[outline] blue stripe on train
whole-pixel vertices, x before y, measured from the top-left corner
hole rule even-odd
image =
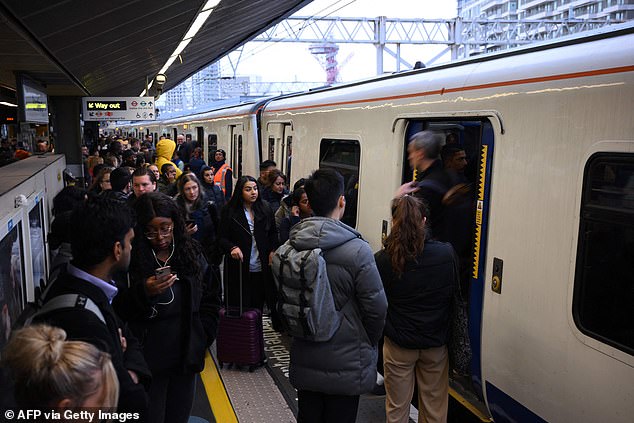
[[[546,423],[546,421],[518,402],[489,382],[486,382],[487,401],[489,409],[495,422],[498,423],[514,422],[539,423]]]

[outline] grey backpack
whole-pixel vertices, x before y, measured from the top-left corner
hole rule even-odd
[[[271,268],[278,291],[278,300],[277,307],[278,313],[289,334],[294,337],[316,342],[322,342],[330,340],[341,325],[342,319],[342,313],[336,309],[332,292],[326,269],[326,264],[320,248],[308,250],[297,251],[288,241],[277,249],[273,259]]]

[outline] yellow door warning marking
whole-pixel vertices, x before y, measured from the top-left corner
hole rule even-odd
[[[224,423],[238,423],[238,419],[214,360],[207,350],[205,357],[205,365],[203,370],[200,375],[203,382],[210,406],[216,421]]]
[[[486,172],[487,162],[487,156],[488,146],[484,144],[482,147],[480,172],[478,187],[478,194],[476,212],[476,219],[475,234],[473,258],[473,271],[472,278],[477,279],[479,275],[479,262],[481,243],[483,216],[483,209],[485,197]]]
[[[449,395],[459,402],[462,406],[466,408],[482,422],[492,422],[491,418],[485,415],[472,404],[463,397],[456,391],[453,388],[449,387]]]

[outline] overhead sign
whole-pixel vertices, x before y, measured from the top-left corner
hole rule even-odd
[[[150,120],[155,120],[155,102],[154,97],[83,97],[83,117],[84,121],[127,121]]]
[[[49,117],[47,101],[47,95],[44,88],[35,82],[24,76],[23,76],[18,79],[21,88],[18,93],[20,114],[22,122],[45,124],[49,124]]]

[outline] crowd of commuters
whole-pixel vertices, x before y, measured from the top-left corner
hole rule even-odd
[[[299,251],[321,248],[336,308],[346,317],[329,342],[312,342],[294,337],[291,352],[290,381],[298,391],[300,422],[355,422],[360,395],[377,388],[377,365],[384,368],[387,422],[407,422],[415,384],[418,388],[419,422],[445,422],[447,417],[449,360],[447,348],[452,300],[459,283],[459,258],[451,247],[451,232],[444,223],[445,213],[454,209],[446,203],[449,187],[464,182],[465,155],[459,145],[445,145],[438,135],[425,130],[412,136],[408,149],[410,164],[417,172],[417,181],[400,186],[392,203],[392,230],[375,256],[358,231],[341,222],[346,212],[346,189],[342,175],[332,170],[316,170],[309,178],[298,180],[289,193],[287,178],[270,159],[261,164],[259,179],[243,175],[235,181],[223,150],[216,150],[211,164],[204,163],[200,146],[179,134],[176,142],[162,136],[155,145],[149,140],[102,140],[98,148],[86,149],[87,189],[67,186],[55,199],[50,241],[55,253],[49,285],[42,295],[44,304],[57,296],[70,293],[82,298],[83,307],[73,307],[37,315],[33,325],[15,333],[1,360],[13,373],[16,402],[21,406],[65,407],[89,404],[140,413],[142,420],[153,422],[187,422],[194,398],[195,375],[203,369],[205,351],[215,340],[221,304],[237,305],[241,285],[244,306],[269,311],[274,330],[285,331],[277,305],[279,298],[270,267],[277,248],[287,242]],[[224,259],[226,297],[223,303],[220,266]],[[38,363],[33,363],[26,352],[38,349]],[[68,380],[58,380],[64,372],[69,372]],[[382,361],[378,348],[382,344]]]

